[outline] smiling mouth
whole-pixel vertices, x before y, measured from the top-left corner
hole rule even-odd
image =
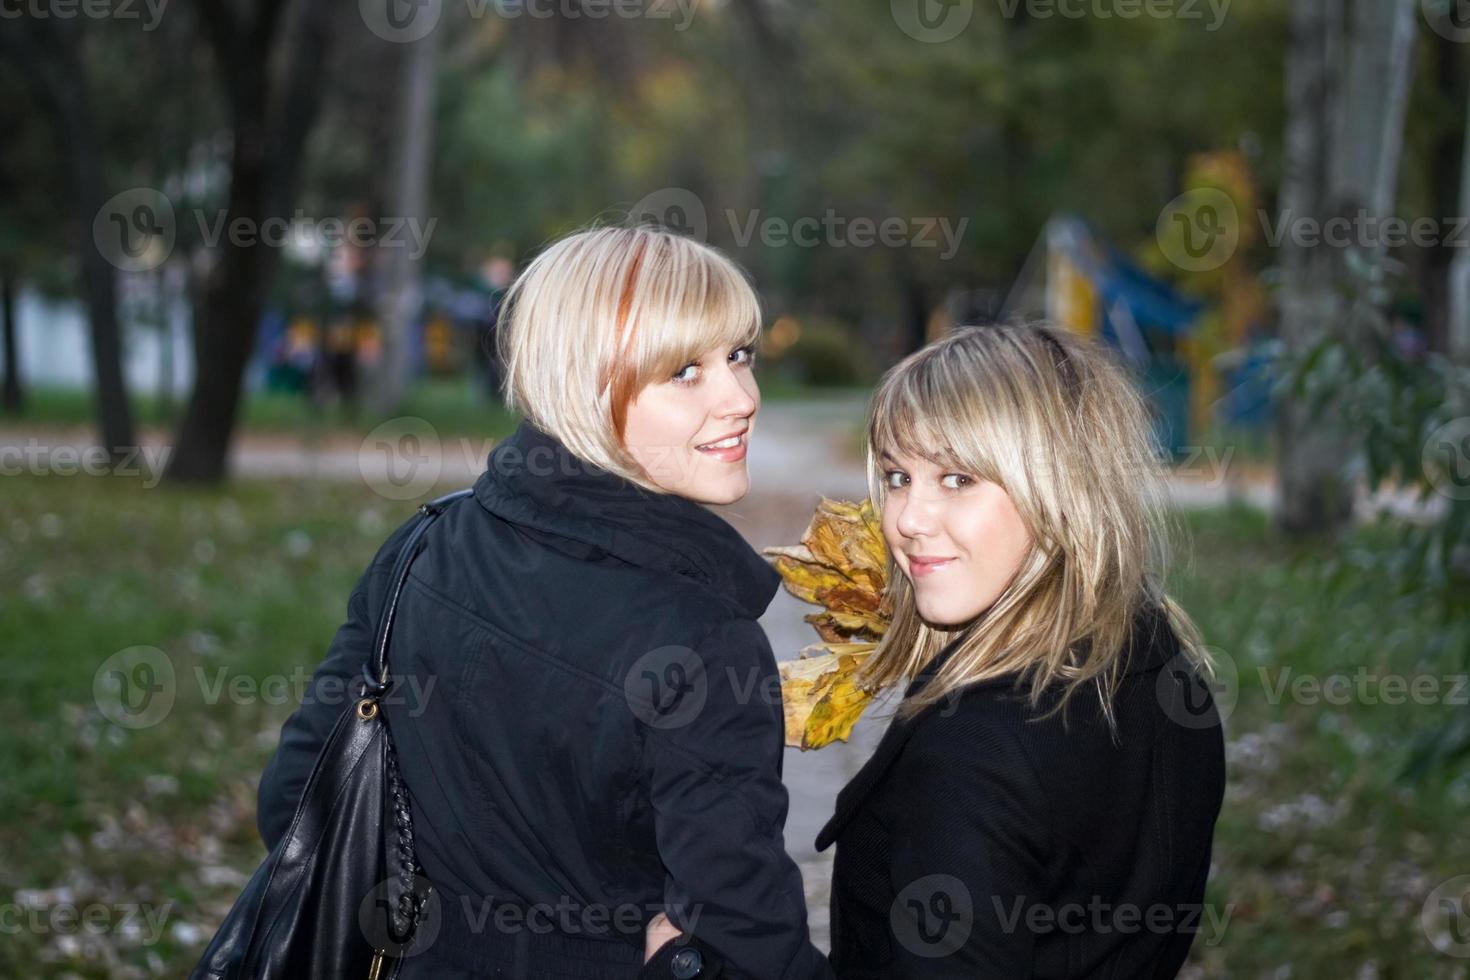
[[[709,450],[732,449],[742,444],[744,435],[736,435],[711,443],[698,446],[695,447],[700,450]]]
[[[922,577],[949,566],[954,562],[955,558],[933,559],[921,559],[910,557],[909,562],[911,575],[915,577]]]

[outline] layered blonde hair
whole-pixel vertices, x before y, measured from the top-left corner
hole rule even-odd
[[[1148,409],[1125,372],[1104,349],[1072,333],[1037,322],[961,329],[904,359],[884,376],[873,398],[868,421],[867,471],[874,507],[882,509],[887,488],[880,453],[909,454],[996,484],[1008,493],[1029,531],[1033,546],[997,601],[974,620],[948,629],[924,622],[917,611],[912,585],[889,555],[887,597],[895,613],[885,636],[864,670],[864,686],[879,688],[911,680],[950,642],[958,646],[923,690],[900,705],[898,714],[908,717],[978,681],[1014,675],[1018,685],[1028,684],[1033,709],[1049,689],[1060,695],[1047,714],[1061,709],[1084,685],[1095,685],[1108,723],[1115,724],[1111,702],[1125,669],[1131,626],[1145,604],[1160,605],[1185,652],[1207,672],[1211,669],[1197,629],[1184,611],[1161,591],[1170,534],[1163,464],[1154,444]]]
[[[667,379],[715,347],[737,348],[757,342],[762,325],[758,299],[743,270],[713,247],[655,227],[603,227],[576,233],[555,242],[534,259],[507,291],[496,343],[505,371],[501,390],[504,401],[583,460],[655,492],[662,493],[624,447],[627,407],[646,383]]]

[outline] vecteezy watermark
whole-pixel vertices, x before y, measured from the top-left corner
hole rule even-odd
[[[667,645],[649,651],[638,658],[630,667],[624,679],[624,693],[629,708],[638,719],[653,728],[663,730],[676,729],[687,725],[696,719],[705,706],[709,693],[709,683],[704,660],[696,651],[682,645]]]
[[[680,923],[683,932],[692,934],[702,913],[702,904],[696,903],[688,907],[681,905],[622,903],[610,906],[598,903],[583,903],[561,895],[555,902],[537,902],[526,904],[500,902],[489,898],[460,896],[461,911],[472,933],[479,934],[489,931],[505,934],[524,932],[546,934],[554,930],[563,935],[639,935],[644,932],[646,922],[661,912]]]
[[[954,221],[947,217],[847,217],[829,208],[820,215],[803,216],[791,219],[763,214],[758,208],[742,212],[727,208],[724,213],[732,240],[742,249],[757,240],[767,248],[795,247],[866,248],[872,247],[942,249],[939,259],[947,261],[956,255],[970,220],[967,216]],[[703,202],[688,189],[663,188],[644,197],[628,213],[632,224],[653,223],[673,232],[703,241],[708,240],[709,220]]]
[[[312,704],[340,706],[356,703],[361,697],[362,678],[358,676],[342,677],[326,674],[316,679],[314,672],[300,665],[287,674],[275,673],[257,677],[223,665],[207,671],[203,666],[194,666],[193,677],[205,703],[212,706],[224,701],[237,705],[260,703],[302,706]],[[438,678],[432,674],[423,679],[415,674],[395,674],[389,691],[378,698],[379,704],[407,706],[406,717],[418,718],[426,711]]]
[[[1296,214],[1288,208],[1276,215],[1263,208],[1254,212],[1262,240],[1272,250],[1288,243],[1298,248],[1371,249],[1392,249],[1406,246],[1460,248],[1470,245],[1470,218],[1462,216],[1442,218],[1421,216],[1412,220],[1393,215],[1377,216],[1362,208],[1355,212],[1324,217]],[[1183,271],[1205,272],[1220,268],[1234,256],[1242,240],[1242,219],[1232,198],[1219,188],[1201,187],[1182,193],[1163,208],[1156,223],[1155,238],[1164,257]]]
[[[94,700],[103,716],[120,727],[137,730],[154,726],[168,718],[180,691],[179,676],[172,659],[158,647],[136,645],[111,655],[96,669],[93,684]],[[287,673],[254,675],[225,666],[209,668],[196,664],[189,675],[198,691],[202,703],[212,706],[225,702],[237,705],[258,704],[303,706],[317,703],[341,708],[354,703],[361,697],[361,677],[325,674],[319,677],[302,665]],[[436,676],[396,675],[393,687],[378,700],[384,705],[405,705],[407,717],[418,718],[426,711],[436,686]]]
[[[1223,24],[1232,0],[995,0],[997,10],[1003,18],[1010,20],[1023,15],[1027,20],[1072,19],[1122,20],[1153,19],[1160,20],[1205,21],[1204,29],[1209,32],[1217,31]],[[954,39],[968,27],[974,16],[975,0],[891,0],[890,9],[894,21],[905,34],[923,43],[941,43]]]
[[[370,489],[387,500],[406,501],[421,498],[433,489],[447,466],[460,465],[464,470],[477,471],[487,465],[499,476],[521,471],[538,477],[573,476],[584,473],[606,475],[605,471],[562,450],[543,445],[526,450],[516,445],[498,445],[490,438],[442,438],[432,424],[420,417],[406,416],[383,421],[368,434],[358,448],[357,465],[359,476]],[[677,489],[696,479],[708,464],[708,457],[691,446],[652,445],[639,447],[630,454],[646,474],[666,487]]]
[[[923,43],[941,43],[954,39],[967,28],[974,15],[974,0],[890,0],[890,10],[894,21],[901,30],[910,37]]]
[[[1234,659],[1225,651],[1212,647],[1204,647],[1213,669],[1214,677],[1184,651],[1179,652],[1159,671],[1156,681],[1156,694],[1160,707],[1168,718],[1182,727],[1199,730],[1219,726],[1229,717],[1237,704],[1239,691],[1239,674]]]
[[[157,905],[142,903],[83,903],[43,900],[41,893],[17,892],[17,902],[0,903],[0,935],[69,935],[116,936],[135,946],[153,946],[161,939],[165,924],[174,906],[173,901]]]
[[[1470,499],[1470,417],[1461,416],[1437,427],[1426,440],[1421,456],[1423,471],[1436,491],[1446,497],[1457,500]]]
[[[22,18],[67,20],[81,17],[93,20],[142,21],[142,31],[150,32],[157,28],[169,0],[0,0],[0,20],[10,20]]]
[[[1287,699],[1296,704],[1310,706],[1322,704],[1341,706],[1352,704],[1371,705],[1470,705],[1470,674],[1378,674],[1361,665],[1353,674],[1337,673],[1322,675],[1298,673],[1290,666],[1281,667],[1273,679],[1269,668],[1257,667],[1260,683],[1269,704],[1276,705]]]
[[[405,896],[397,879],[389,879],[378,883],[359,903],[358,921],[361,932],[372,948],[396,959],[404,959],[423,953],[437,939],[441,926],[443,911],[440,895],[424,877],[415,875],[412,880],[413,892]],[[406,905],[411,910],[408,932],[395,927],[393,911]]]
[[[1224,265],[1234,254],[1238,246],[1240,233],[1239,215],[1232,199],[1222,191],[1212,188],[1196,188],[1178,196],[1167,204],[1160,214],[1156,226],[1156,239],[1164,256],[1180,269],[1193,272],[1210,271]]]
[[[1156,20],[1205,21],[1204,31],[1215,32],[1222,26],[1230,8],[1231,0],[995,0],[1003,18],[1013,19],[1022,11],[1028,20],[1068,19],[1123,20],[1151,19]]]
[[[698,0],[463,0],[467,15],[476,21],[487,17],[577,20],[629,19],[670,20],[676,32],[682,32],[692,24]],[[359,13],[364,23],[372,33],[389,42],[410,43],[423,39],[438,26],[445,8],[444,0],[359,0]]]
[[[164,193],[149,187],[136,187],[117,194],[100,208],[93,220],[93,240],[104,259],[123,271],[138,272],[156,269],[168,259],[177,244],[181,223],[192,225],[193,237],[208,249],[217,249],[223,241],[240,248],[261,247],[321,250],[350,245],[360,247],[406,248],[415,261],[427,252],[438,218],[395,217],[313,218],[298,208],[291,217],[277,216],[258,221],[246,216],[231,217],[227,210],[186,209],[181,216]]]
[[[1461,248],[1470,243],[1466,232],[1470,219],[1463,216],[1445,219],[1422,216],[1411,221],[1397,216],[1375,216],[1363,208],[1350,215],[1337,215],[1322,219],[1310,216],[1297,216],[1288,208],[1273,220],[1263,208],[1258,214],[1266,243],[1274,249],[1287,239],[1299,247],[1308,248],[1323,245],[1334,248],[1395,248],[1410,245],[1420,248],[1438,247]]]
[[[424,419],[410,416],[390,419],[375,427],[364,439],[359,448],[358,467],[360,476],[373,491],[386,499],[404,501],[424,496],[437,482],[443,468],[443,447],[435,427]]]
[[[1123,902],[1111,902],[1096,894],[1086,902],[1071,902],[1058,904],[1028,903],[1024,896],[1017,896],[1007,902],[997,895],[990,898],[1000,929],[1009,934],[1024,930],[1035,936],[1056,932],[1072,935],[1148,934],[1165,935],[1173,934],[1196,935],[1204,931],[1203,944],[1213,947],[1221,942],[1235,907],[1233,902],[1221,908],[1208,903],[1153,903],[1146,905]]]
[[[156,725],[166,717],[173,706],[177,691],[176,677],[173,662],[163,651],[151,646],[135,646],[116,652],[103,661],[94,674],[93,687],[94,701],[105,718],[122,728],[141,729]]]
[[[1421,0],[1421,7],[1425,20],[1433,31],[1448,40],[1458,43],[1470,42],[1470,3],[1465,0]]]
[[[1420,920],[1423,932],[1437,951],[1458,958],[1470,958],[1470,874],[1455,877],[1441,883],[1429,893],[1421,909]]]
[[[0,476],[16,476],[24,474],[43,476],[105,476],[142,477],[145,490],[155,488],[161,479],[172,451],[170,446],[126,446],[112,453],[102,446],[80,447],[65,445],[47,445],[30,436],[23,445],[0,445]]]
[[[890,905],[889,920],[890,928],[897,942],[910,953],[921,958],[936,959],[953,954],[964,946],[974,928],[975,910],[970,890],[961,879],[949,874],[931,874],[912,881],[901,890]]]

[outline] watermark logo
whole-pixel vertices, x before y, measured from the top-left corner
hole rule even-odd
[[[652,728],[666,730],[684,727],[694,720],[704,708],[708,694],[708,683],[704,660],[697,652],[685,646],[669,645],[652,650],[638,658],[629,669],[624,681],[625,698],[634,715]]]
[[[41,936],[113,935],[132,945],[147,947],[155,945],[163,938],[165,926],[174,908],[174,902],[166,902],[161,905],[124,903],[80,903],[69,900],[70,888],[47,891],[18,890],[15,902],[0,903],[0,936],[26,934]]]
[[[422,497],[434,487],[442,471],[442,447],[437,431],[432,424],[422,418],[406,416],[388,420],[374,428],[364,439],[359,449],[358,460],[359,473],[366,484],[378,495],[390,500],[405,501]]]
[[[0,0],[0,20],[11,20],[23,17],[39,20],[51,19],[70,20],[80,16],[90,20],[143,20],[141,29],[146,33],[157,29],[169,0]]]
[[[406,899],[417,911],[413,926],[407,935],[399,934],[392,923],[395,903],[402,904],[402,899],[396,898],[400,893],[394,886],[397,879],[384,880],[375,886],[359,905],[358,914],[359,927],[372,948],[383,952],[389,957],[400,959],[417,955],[430,947],[438,937],[442,920],[442,902],[438,893],[422,875],[413,878],[413,891]]]
[[[1463,43],[1470,41],[1470,0],[1422,0],[1421,6],[1424,17],[1429,26],[1435,33],[1452,42]]]
[[[161,722],[171,711],[176,696],[177,686],[173,663],[163,651],[151,646],[135,646],[114,653],[103,662],[94,674],[93,689],[94,700],[102,715],[118,726],[129,729],[148,728]]]
[[[92,230],[94,243],[106,261],[124,272],[146,272],[157,268],[165,262],[173,251],[177,235],[174,209],[168,198],[158,190],[148,187],[135,187],[117,194],[104,203],[95,216]]]
[[[974,15],[974,0],[891,0],[890,7],[893,19],[899,28],[911,38],[924,43],[941,43],[954,39],[968,27]]]
[[[945,216],[846,216],[829,207],[824,212],[791,218],[767,214],[756,208],[742,212],[726,208],[722,213],[730,237],[739,248],[748,248],[754,241],[767,248],[868,248],[872,247],[930,249],[940,250],[939,259],[946,262],[957,254],[970,220],[967,216],[956,220]],[[629,224],[654,224],[666,230],[702,241],[709,241],[710,217],[701,199],[687,188],[670,187],[657,190],[640,201],[629,213]]]
[[[1169,719],[1186,728],[1199,730],[1219,726],[1231,715],[1238,701],[1239,687],[1239,671],[1234,659],[1224,651],[1211,647],[1205,647],[1214,668],[1213,678],[1183,651],[1173,656],[1157,675],[1156,692],[1160,706]]]
[[[1161,211],[1156,226],[1156,240],[1165,257],[1182,270],[1193,272],[1208,272],[1223,266],[1234,254],[1239,244],[1240,232],[1239,216],[1233,200],[1224,192],[1214,188],[1196,188],[1176,197]]]
[[[924,958],[938,958],[950,955],[961,948],[969,938],[974,924],[974,908],[970,891],[963,881],[953,875],[931,874],[915,880],[900,891],[890,907],[890,927],[897,941],[913,955]]]
[[[1436,950],[1449,956],[1460,958],[1470,958],[1470,875],[1461,875],[1439,884],[1427,897],[1421,910],[1420,920],[1424,933]]]
[[[442,0],[359,0],[359,13],[364,23],[372,33],[386,41],[400,43],[411,43],[423,39],[438,25],[442,12]]]
[[[703,242],[708,241],[709,224],[708,217],[703,201],[692,191],[679,187],[665,187],[650,193],[633,206],[629,214],[629,224],[653,224],[670,232]]]
[[[1460,500],[1470,499],[1470,417],[1463,416],[1445,423],[1434,430],[1426,440],[1421,456],[1423,471],[1437,492],[1451,499]]]

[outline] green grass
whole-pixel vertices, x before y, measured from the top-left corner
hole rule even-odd
[[[36,919],[0,940],[0,977],[183,975],[262,852],[254,827],[254,786],[291,705],[251,696],[208,698],[221,670],[256,685],[274,677],[293,688],[320,658],[342,614],[350,587],[383,538],[410,510],[355,484],[245,482],[214,492],[144,489],[137,481],[54,477],[7,477],[0,488],[0,614],[6,682],[0,689],[0,855],[0,904],[97,907],[110,927],[95,935]],[[1463,977],[1470,962],[1435,952],[1419,924],[1424,899],[1435,884],[1470,870],[1470,778],[1444,772],[1413,786],[1396,779],[1410,740],[1425,727],[1465,707],[1373,704],[1313,705],[1268,696],[1283,667],[1314,676],[1368,670],[1406,675],[1462,673],[1467,624],[1436,628],[1427,598],[1394,598],[1375,572],[1356,562],[1279,544],[1256,513],[1230,511],[1189,515],[1196,559],[1175,572],[1175,592],[1240,678],[1238,703],[1226,721],[1231,773],[1208,900],[1227,921],[1222,942],[1196,941],[1193,976],[1300,977]],[[176,701],[154,726],[128,730],[109,721],[93,691],[99,668],[116,652],[141,645],[162,651],[174,668]],[[120,927],[130,905],[166,915],[158,942]],[[1387,531],[1355,535],[1353,554],[1370,555],[1385,545]]]

